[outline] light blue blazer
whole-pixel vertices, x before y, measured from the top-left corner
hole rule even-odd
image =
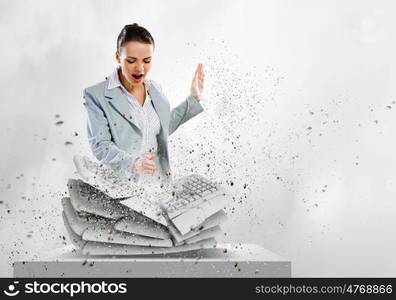
[[[102,163],[112,168],[121,179],[136,181],[140,178],[138,175],[132,172],[132,166],[137,157],[141,154],[142,133],[132,115],[130,111],[130,105],[126,96],[119,87],[112,89],[107,89],[108,85],[108,79],[106,76],[106,80],[84,89],[83,97],[88,116],[87,123],[88,140],[94,156]],[[182,124],[203,111],[201,104],[190,95],[176,107],[171,110],[170,105],[159,84],[146,78],[145,83],[155,109],[159,117],[161,126],[160,132],[157,136],[158,146],[158,161],[161,173],[166,176],[170,176],[170,168],[168,148],[168,137]]]

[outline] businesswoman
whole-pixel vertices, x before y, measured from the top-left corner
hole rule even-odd
[[[104,81],[84,89],[84,105],[87,109],[88,117],[87,127],[89,143],[95,157],[104,164],[112,168],[121,179],[137,182],[142,178],[168,179],[170,172],[168,148],[168,137],[182,124],[204,110],[200,104],[204,87],[204,73],[202,64],[198,65],[191,83],[190,93],[185,100],[171,111],[169,102],[158,83],[148,78],[152,65],[155,46],[153,36],[144,28],[135,23],[123,28],[118,36],[115,56],[118,66]]]

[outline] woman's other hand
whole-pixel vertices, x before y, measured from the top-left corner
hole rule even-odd
[[[191,88],[191,95],[198,101],[200,101],[202,97],[204,86],[204,79],[205,75],[203,69],[203,64],[198,64],[198,66],[196,70],[192,81]]]
[[[145,154],[136,159],[134,164],[133,167],[133,172],[139,175],[144,176],[153,176],[156,167],[154,161],[155,155],[149,154]]]

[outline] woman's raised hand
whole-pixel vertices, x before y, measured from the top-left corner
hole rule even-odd
[[[205,75],[203,69],[203,64],[198,64],[197,68],[194,75],[191,86],[191,95],[198,101],[200,101],[201,100],[204,88],[204,79]]]

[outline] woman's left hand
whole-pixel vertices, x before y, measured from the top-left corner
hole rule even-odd
[[[191,86],[191,95],[198,101],[200,101],[202,97],[204,86],[204,79],[205,75],[203,70],[203,66],[202,64],[198,64],[198,66],[194,75]]]

